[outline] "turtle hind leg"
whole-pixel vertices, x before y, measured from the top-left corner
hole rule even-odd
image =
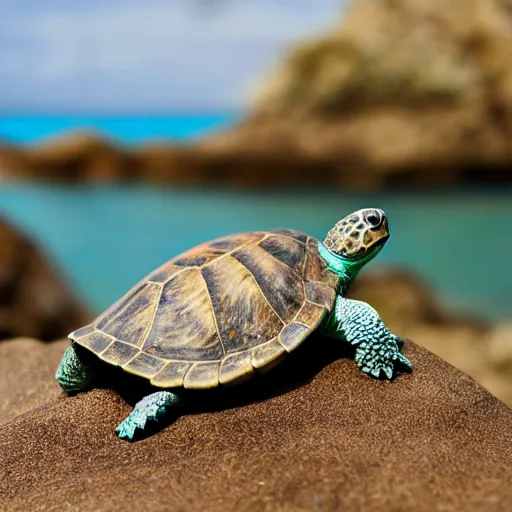
[[[150,430],[148,423],[159,422],[165,415],[168,408],[175,406],[180,402],[180,398],[178,394],[167,391],[159,391],[146,396],[140,401],[136,405],[134,409],[127,418],[126,418],[116,427],[115,431],[120,438],[130,441],[135,440],[137,429],[144,431]]]
[[[55,377],[60,386],[68,393],[72,393],[84,390],[90,386],[95,374],[94,367],[84,361],[85,358],[77,353],[76,347],[73,343],[65,351],[58,368]]]

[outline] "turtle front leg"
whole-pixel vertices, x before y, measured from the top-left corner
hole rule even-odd
[[[144,430],[148,422],[157,422],[164,417],[168,408],[175,406],[179,403],[180,399],[178,394],[167,391],[160,391],[148,395],[138,402],[131,414],[116,427],[115,431],[121,439],[130,441],[134,440],[136,429]]]
[[[375,309],[365,302],[353,300],[338,296],[334,312],[336,337],[340,337],[356,347],[355,359],[362,371],[377,378],[383,373],[388,379],[392,378],[397,366],[401,366],[408,371],[412,371],[412,364],[400,351],[404,342],[387,328]]]
[[[55,378],[64,391],[68,393],[76,392],[84,390],[90,385],[95,373],[94,368],[84,362],[82,357],[80,357],[76,350],[76,346],[73,344],[66,349],[56,372]]]

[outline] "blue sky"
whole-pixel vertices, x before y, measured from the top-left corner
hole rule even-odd
[[[282,51],[299,39],[321,32],[335,22],[341,9],[342,0],[221,0],[215,9],[203,8],[209,0],[0,0],[0,112],[148,112],[205,110],[216,111],[237,109],[247,104],[254,85],[278,62]]]

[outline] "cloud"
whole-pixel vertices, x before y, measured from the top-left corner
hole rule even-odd
[[[332,22],[339,7],[338,0],[224,1],[214,10],[208,10],[202,17],[199,3],[182,0],[98,0],[69,2],[50,0],[42,3],[0,1],[0,81],[2,89],[0,108],[7,109],[25,106],[31,108],[138,110],[208,108],[235,108],[243,102],[245,92],[278,57],[280,52],[297,39],[320,30]]]

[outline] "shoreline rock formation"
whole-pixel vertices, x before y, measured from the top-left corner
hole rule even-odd
[[[263,84],[259,98],[244,120],[236,126],[194,143],[179,145],[157,143],[133,148],[124,148],[90,134],[73,134],[41,146],[27,147],[0,146],[0,166],[4,179],[35,179],[93,183],[143,181],[179,186],[280,187],[335,187],[357,190],[457,188],[461,186],[512,186],[512,72],[509,64],[512,51],[512,13],[509,0],[358,0],[347,9],[341,21],[330,33],[292,49],[275,71]]]
[[[512,447],[509,441],[512,410],[465,375],[432,354],[407,340],[404,353],[415,363],[415,371],[390,383],[376,381],[363,375],[352,360],[343,357],[333,345],[309,344],[320,350],[301,349],[252,387],[231,388],[228,395],[209,395],[155,435],[133,444],[121,441],[113,433],[114,426],[131,410],[129,404],[136,398],[103,388],[69,398],[61,394],[50,373],[67,343],[42,344],[34,340],[19,339],[0,344],[0,508],[12,510],[121,510],[131,506],[150,511],[170,510],[295,510],[336,510],[429,511],[433,510],[500,511],[512,508]],[[25,366],[19,370],[14,366],[21,357]],[[36,359],[47,364],[33,364]]]

